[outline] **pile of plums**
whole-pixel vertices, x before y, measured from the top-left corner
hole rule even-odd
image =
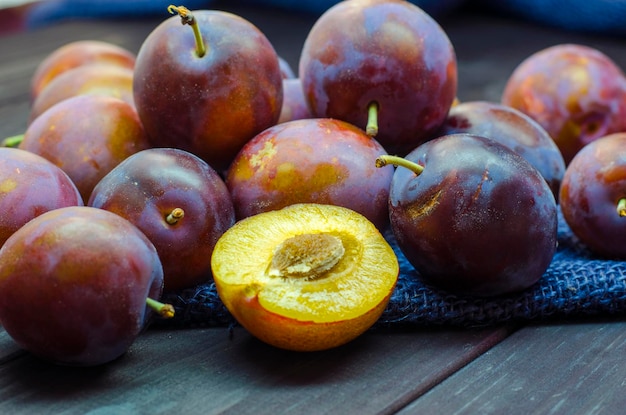
[[[307,36],[296,72],[280,57],[264,34],[252,23],[232,13],[169,6],[169,16],[149,34],[136,54],[105,41],[79,40],[55,50],[40,64],[31,81],[32,111],[23,136],[6,139],[0,157],[0,322],[21,346],[42,357],[64,364],[100,364],[120,356],[148,321],[152,307],[168,315],[157,301],[163,292],[177,291],[211,281],[211,256],[217,240],[240,219],[300,203],[331,204],[349,208],[366,217],[383,233],[390,229],[400,249],[426,283],[462,295],[496,296],[524,290],[539,280],[555,255],[558,208],[578,237],[599,255],[626,258],[626,79],[621,70],[602,52],[580,45],[558,45],[530,56],[512,74],[499,102],[457,102],[457,65],[454,48],[443,29],[419,7],[405,0],[347,0],[332,7],[318,19]]]

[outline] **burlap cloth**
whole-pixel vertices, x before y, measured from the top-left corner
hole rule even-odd
[[[455,295],[424,284],[416,271],[407,261],[391,237],[387,238],[399,258],[400,272],[398,283],[387,307],[377,324],[381,326],[393,327],[446,325],[460,327],[488,326],[510,321],[535,321],[559,318],[598,316],[622,316],[626,314],[626,262],[599,258],[591,253],[577,240],[559,213],[558,240],[559,246],[551,264],[539,282],[522,292],[493,298],[479,298]],[[156,324],[181,326],[228,326],[236,323],[219,298],[213,282],[180,292],[165,295],[164,300],[173,304],[177,315],[171,320],[158,320]]]

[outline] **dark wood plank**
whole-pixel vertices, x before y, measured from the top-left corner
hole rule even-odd
[[[429,409],[437,407],[437,413],[454,414],[545,414],[549,413],[572,414],[612,414],[623,413],[626,406],[626,358],[626,322],[606,322],[531,326],[520,330],[493,348],[407,407],[401,414],[429,413]]]
[[[56,366],[26,354],[0,364],[0,413],[60,413],[65,411],[83,413],[93,410],[115,413],[222,413],[246,414],[313,411],[318,414],[329,413],[356,413],[363,414],[390,413],[406,405],[506,337],[511,329],[504,327],[496,329],[474,330],[426,330],[407,332],[399,331],[373,330],[346,346],[323,352],[311,353],[297,353],[280,350],[259,342],[242,329],[235,329],[231,334],[227,328],[175,330],[152,329],[143,334],[124,357],[110,364],[94,368],[72,368]]]

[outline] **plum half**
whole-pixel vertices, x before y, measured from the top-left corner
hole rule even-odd
[[[363,216],[350,209],[338,206],[304,203],[255,215],[239,221],[219,239],[212,257],[212,269],[219,296],[238,322],[257,338],[276,347],[299,351],[324,350],[342,345],[358,337],[376,322],[388,303],[398,278],[399,266],[395,252],[375,226]]]

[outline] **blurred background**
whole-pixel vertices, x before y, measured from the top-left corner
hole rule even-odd
[[[454,13],[458,14],[468,11],[502,15],[517,19],[527,20],[538,24],[587,33],[601,33],[621,36],[626,34],[626,0],[411,0],[432,16],[438,18]],[[146,17],[164,14],[167,6],[173,2],[169,0],[0,0],[0,33],[28,30],[69,19],[108,18],[133,15]],[[226,8],[236,6],[261,6],[278,10],[314,15],[318,15],[339,1],[337,0],[188,0],[175,5],[183,5],[190,9],[207,8]]]

